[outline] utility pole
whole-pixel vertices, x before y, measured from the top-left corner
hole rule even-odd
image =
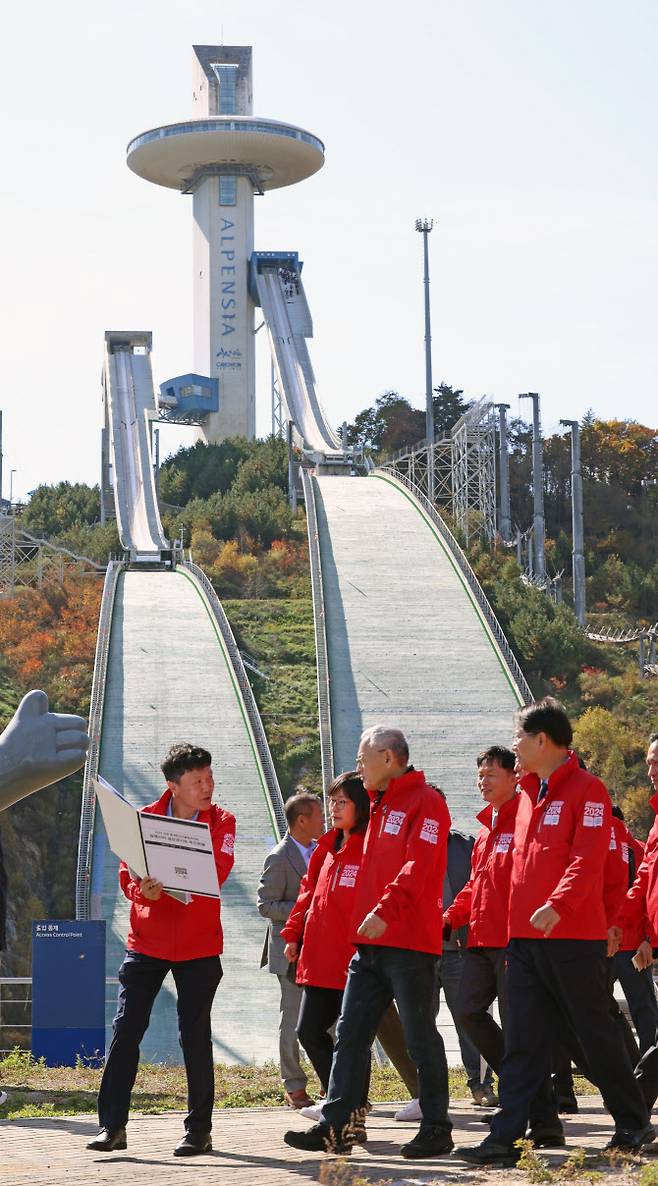
[[[581,626],[585,626],[586,606],[586,586],[585,573],[583,497],[580,441],[580,429],[578,421],[562,419],[559,423],[571,429],[571,490],[572,512],[572,570],[574,605],[574,612]]]
[[[500,482],[500,512],[499,529],[502,540],[506,543],[510,541],[512,536],[509,470],[509,459],[507,433],[507,425],[506,410],[511,406],[505,403],[495,404],[499,414],[499,460]]]
[[[525,393],[519,395],[519,399],[526,398],[532,399],[533,405],[533,436],[532,440],[533,478],[533,518],[535,575],[543,581],[546,577],[545,554],[545,523],[543,489],[543,451],[540,422],[539,399],[538,393]]]
[[[433,220],[423,219],[417,219],[415,223],[415,230],[423,235],[424,273],[424,308],[425,330],[425,362],[426,384],[426,434],[428,454],[428,494],[430,502],[434,502],[435,483],[434,468],[434,431],[432,375],[430,310],[429,277],[428,235],[433,229]]]

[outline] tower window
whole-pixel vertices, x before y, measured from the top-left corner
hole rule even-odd
[[[237,114],[237,93],[236,89],[238,64],[220,64],[212,63],[212,68],[218,80],[219,98],[218,109],[219,115],[232,114]]]
[[[237,177],[230,175],[220,175],[219,180],[219,206],[235,206],[237,203]]]

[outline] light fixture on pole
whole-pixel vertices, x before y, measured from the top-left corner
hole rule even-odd
[[[528,392],[519,395],[519,399],[531,398],[533,406],[532,464],[533,484],[533,519],[535,566],[535,574],[542,582],[546,576],[545,551],[545,523],[543,485],[543,450],[541,432],[539,397],[538,393]]]
[[[580,444],[580,427],[577,420],[560,419],[560,423],[571,430],[571,488],[572,510],[572,571],[574,606],[575,615],[580,625],[584,627],[586,618],[586,591],[584,541],[583,497]]]
[[[428,491],[430,502],[434,502],[434,427],[432,377],[429,278],[428,235],[432,231],[434,223],[432,219],[417,219],[415,223],[415,230],[423,235],[424,265],[424,306],[425,328],[425,361],[426,383],[426,433],[428,456]]]

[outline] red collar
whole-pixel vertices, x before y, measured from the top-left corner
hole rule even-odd
[[[419,790],[427,786],[424,772],[414,769],[404,773],[391,781],[383,794],[376,790],[367,792],[372,802],[379,800],[380,804],[385,801],[387,805],[400,794],[415,790]]]
[[[567,778],[580,769],[578,757],[573,750],[569,750],[567,758],[551,775],[548,780],[548,787],[547,796],[551,795]],[[538,775],[533,773],[525,775],[519,784],[529,795],[535,802],[541,781]]]
[[[514,792],[511,798],[503,803],[498,812],[496,823],[496,827],[504,823],[515,812],[518,805],[518,792]],[[494,810],[492,804],[488,804],[475,818],[490,830],[492,830],[492,826],[491,821]]]

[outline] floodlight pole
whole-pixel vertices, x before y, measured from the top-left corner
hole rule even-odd
[[[544,580],[546,576],[545,553],[545,524],[543,486],[543,448],[542,444],[538,393],[519,394],[519,398],[530,398],[533,403],[533,428],[532,451],[533,489],[533,519],[535,574],[540,580]]]
[[[434,428],[432,376],[431,341],[429,278],[428,236],[431,232],[434,224],[432,219],[417,219],[415,223],[415,230],[423,235],[424,273],[424,309],[425,331],[425,363],[426,385],[426,435],[428,455],[428,494],[430,501],[434,502],[435,485],[434,474]]]
[[[586,608],[586,586],[585,571],[583,497],[580,440],[580,429],[578,421],[562,419],[559,423],[571,429],[571,489],[572,511],[572,571],[574,606],[574,612],[581,626],[585,626]]]
[[[505,403],[495,404],[499,414],[499,460],[500,482],[500,516],[499,529],[502,540],[507,543],[511,541],[512,535],[510,495],[509,460],[506,410],[511,406]]]

